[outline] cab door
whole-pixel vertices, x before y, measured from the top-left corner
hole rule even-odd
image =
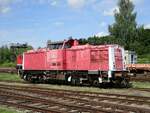
[[[123,69],[123,58],[121,49],[117,48],[115,48],[115,67],[117,71],[119,71]]]

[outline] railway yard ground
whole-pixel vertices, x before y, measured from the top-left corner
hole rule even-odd
[[[132,87],[127,89],[125,87],[124,89],[118,88],[98,88],[83,86],[82,87],[76,86],[61,85],[53,84],[33,84],[25,82],[19,78],[20,77],[16,74],[0,73],[0,113],[30,113],[34,112],[43,113],[115,113],[113,112],[122,113],[149,113],[150,111],[150,82],[142,82],[132,81]]]

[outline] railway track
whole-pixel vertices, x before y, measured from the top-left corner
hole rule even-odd
[[[0,92],[4,92],[2,93],[0,93],[0,97],[8,94],[19,99],[22,97],[25,97],[25,99],[21,98],[24,100],[32,99],[30,101],[27,101],[27,102],[31,102],[33,100],[41,105],[45,105],[49,106],[49,104],[51,104],[50,106],[56,106],[58,107],[57,112],[68,112],[72,110],[74,110],[77,112],[95,112],[93,113],[100,112],[123,112],[121,113],[128,112],[134,112],[145,113],[149,113],[150,109],[150,98],[148,97],[133,96],[125,95],[114,94],[102,93],[92,93],[78,92],[62,90],[58,90],[43,88],[32,87],[22,86],[14,86],[4,85],[0,85]],[[63,107],[65,111],[59,111],[60,107],[61,108]],[[26,102],[25,100],[25,105],[29,105],[31,105],[26,103]]]
[[[7,90],[7,91],[4,89],[0,89],[0,96],[2,99],[1,98],[1,103],[5,104],[9,103],[10,106],[11,104],[21,108],[25,108],[30,110],[38,112],[47,113],[64,113],[68,112],[75,113],[79,112],[96,113],[109,113],[111,112],[106,110],[100,109],[95,109],[91,107],[87,104],[80,106],[80,102],[76,100],[71,100],[65,99],[59,96],[60,97],[47,98],[41,97],[44,95],[41,95],[33,94],[33,92],[32,92],[32,96],[29,95],[31,95],[31,91],[29,94],[29,91],[27,96],[27,92],[22,92],[17,93],[14,91]],[[26,95],[22,94],[25,93],[26,93]],[[36,95],[36,97],[34,96]]]
[[[76,111],[77,112],[93,112],[98,113],[98,111],[98,110],[91,109],[87,109],[87,107],[82,107],[74,105],[72,105],[56,102],[54,100],[50,100],[42,98],[26,95],[20,93],[20,94],[13,92],[1,90],[0,95],[3,99],[1,101],[4,105],[5,101],[7,106],[7,103],[11,103],[9,104],[11,107],[11,104],[21,108],[26,108],[26,109],[38,112],[47,113],[66,113],[67,111],[70,112]],[[99,110],[99,113],[102,113],[102,109],[100,112]]]

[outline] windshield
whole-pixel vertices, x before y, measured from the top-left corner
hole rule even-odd
[[[48,48],[51,49],[61,49],[63,44],[50,44]]]

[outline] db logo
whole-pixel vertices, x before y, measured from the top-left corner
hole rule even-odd
[[[57,58],[57,54],[52,54],[51,53],[50,58],[53,59]]]

